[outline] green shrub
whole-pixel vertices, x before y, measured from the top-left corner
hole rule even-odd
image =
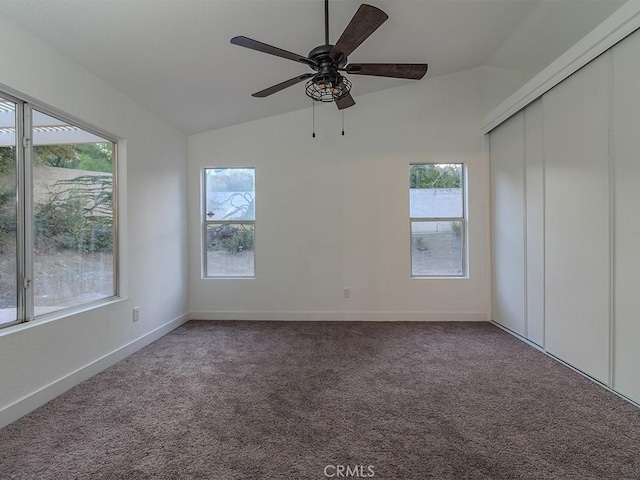
[[[9,248],[11,243],[15,241],[15,237],[7,232],[0,230],[0,253],[6,253]]]
[[[36,205],[34,211],[35,248],[39,250],[64,249],[72,249],[87,252],[111,251],[113,247],[112,209],[111,180],[110,176],[82,176],[72,180],[57,182],[50,191],[47,200]]]
[[[229,252],[234,253],[252,249],[254,244],[254,231],[252,226],[242,225],[238,226],[226,225],[221,225],[209,230],[208,237],[207,246],[209,250],[225,250]]]
[[[415,242],[417,250],[422,251],[427,251],[429,248],[426,239],[424,235],[418,235],[420,236],[416,236]]]
[[[0,186],[0,230],[9,233],[15,233],[16,229],[16,215],[15,196],[15,192],[12,188]]]

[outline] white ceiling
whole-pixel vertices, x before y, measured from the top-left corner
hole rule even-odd
[[[303,83],[263,99],[251,98],[252,93],[308,71],[303,65],[229,44],[232,36],[243,35],[304,55],[324,41],[324,6],[322,0],[0,0],[0,13],[14,20],[148,109],[188,134],[196,133],[308,107],[312,101],[304,95]],[[389,14],[389,20],[351,55],[350,60],[356,62],[427,62],[430,68],[425,79],[483,65],[495,66],[520,71],[528,78],[543,68],[622,5],[625,0],[367,0]],[[361,0],[330,0],[330,40],[334,43],[360,4]],[[353,97],[410,82],[406,80],[351,76]]]

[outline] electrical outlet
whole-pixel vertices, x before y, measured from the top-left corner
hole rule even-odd
[[[137,322],[140,318],[140,311],[139,307],[134,307],[133,310],[133,322]]]
[[[345,298],[350,298],[350,289],[351,288],[347,287],[345,289],[344,287],[343,296]]]

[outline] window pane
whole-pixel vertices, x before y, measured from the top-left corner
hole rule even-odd
[[[16,241],[17,225],[16,162],[15,103],[0,98],[0,326],[17,321],[17,297],[18,293],[17,278],[17,245]]]
[[[449,221],[447,222],[411,222],[412,259],[412,276],[463,276],[463,242],[462,221]]]
[[[217,168],[205,170],[205,182],[206,198],[205,219],[210,221],[235,220],[255,220],[255,168]]]
[[[254,276],[254,223],[244,224],[207,224],[206,228],[207,248],[206,271],[207,276]]]
[[[423,165],[411,165],[410,170],[410,218],[428,218],[463,217],[462,170],[462,164],[425,164]]]
[[[112,142],[55,118],[33,110],[33,136],[34,268],[35,314],[38,315],[115,295],[114,273],[113,182],[113,160],[114,146]]]

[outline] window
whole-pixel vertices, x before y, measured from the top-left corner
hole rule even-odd
[[[106,137],[14,98],[2,95],[0,99],[0,326],[8,326],[41,316],[117,296],[116,254],[115,167],[116,142]]]
[[[204,172],[204,207],[203,211],[204,265],[204,276],[209,277],[253,277],[255,273],[254,239],[255,225],[255,168],[206,168]]]
[[[465,219],[464,174],[463,164],[412,164],[410,168],[410,218],[411,240],[411,271],[413,277],[457,277],[465,275]]]

